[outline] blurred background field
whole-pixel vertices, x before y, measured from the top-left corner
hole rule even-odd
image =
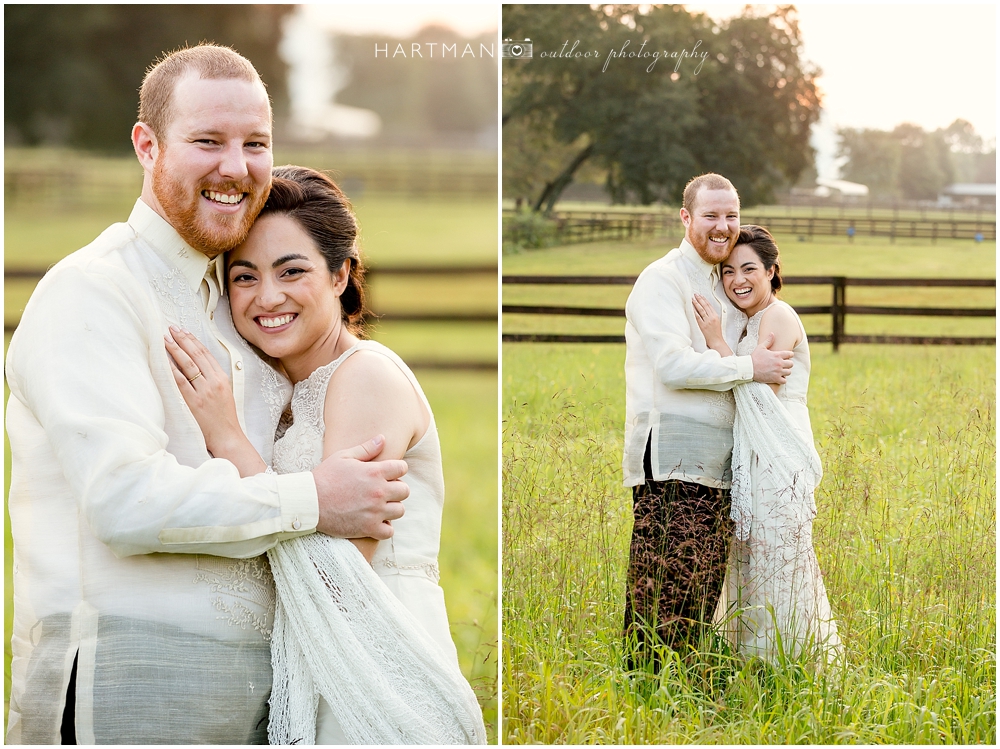
[[[276,152],[275,163],[293,162],[326,169],[340,182],[355,185],[355,193],[348,192],[360,219],[362,253],[374,272],[371,303],[377,313],[409,312],[490,313],[496,310],[496,275],[489,272],[461,275],[406,277],[376,275],[379,267],[488,266],[496,264],[496,160],[481,156],[463,160],[448,152],[419,152],[408,155],[417,172],[447,175],[456,162],[490,189],[443,192],[376,191],[365,188],[368,163],[362,160],[362,153],[348,151],[343,163],[336,152],[316,147]],[[90,242],[111,223],[126,220],[141,187],[141,170],[132,156],[99,156],[64,150],[12,149],[4,169],[7,182],[23,181],[25,173],[67,174],[68,179],[44,178],[37,189],[21,189],[5,203],[5,267],[45,269],[70,252]],[[495,323],[447,323],[423,324],[378,322],[373,330],[381,340],[405,357],[457,359],[485,362],[496,361]],[[5,280],[5,324],[15,324],[36,280],[9,278]],[[382,170],[392,164],[384,155],[370,154],[375,166]],[[59,221],[52,221],[52,211],[58,211]]]
[[[61,6],[5,6],[5,268],[43,270],[92,240],[111,223],[127,220],[143,178],[128,141],[145,67],[165,52],[202,39],[232,46],[253,62],[267,85],[274,109],[275,164],[296,163],[328,171],[351,199],[361,223],[361,250],[372,272],[370,305],[387,319],[372,322],[370,334],[422,368],[415,371],[433,406],[441,438],[447,492],[440,559],[441,581],[463,670],[472,681],[484,710],[490,741],[495,740],[497,716],[498,581],[497,266],[497,10],[479,8],[405,8],[300,6],[65,5]],[[4,278],[5,348],[37,279]],[[5,697],[9,688],[11,601],[11,541],[8,521],[5,538]],[[387,275],[381,268],[470,267],[466,274]],[[401,314],[480,318],[417,322],[391,319]],[[399,43],[408,55],[373,55],[372,47],[395,49]],[[9,450],[5,439],[5,501],[9,484]],[[442,55],[446,43],[456,54]],[[475,53],[460,56],[467,44]]]

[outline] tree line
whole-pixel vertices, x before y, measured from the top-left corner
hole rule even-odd
[[[696,174],[713,170],[730,177],[747,205],[771,201],[775,190],[795,182],[814,160],[809,131],[820,115],[820,96],[815,83],[820,71],[801,58],[802,39],[793,6],[782,6],[763,16],[749,8],[740,16],[721,23],[678,6],[504,5],[502,23],[503,38],[532,41],[532,58],[503,60],[503,132],[504,194],[527,198],[536,211],[549,211],[575,176],[589,169],[604,173],[606,189],[617,202],[628,199],[647,204],[657,201],[679,202],[686,181]],[[596,53],[588,58],[564,54],[575,46],[576,51]]]
[[[5,143],[28,145],[54,144],[125,153],[131,150],[129,134],[137,115],[138,91],[147,67],[167,51],[205,41],[231,46],[253,62],[267,86],[277,118],[288,113],[287,67],[277,52],[282,30],[281,19],[295,9],[290,5],[4,5]]]
[[[539,212],[549,212],[571,182],[602,182],[614,202],[679,203],[685,182],[693,175],[714,170],[732,179],[746,205],[772,202],[775,193],[815,178],[815,150],[809,145],[810,129],[820,116],[821,98],[815,83],[821,71],[802,58],[802,39],[793,6],[780,6],[766,14],[748,6],[740,16],[721,22],[678,5],[524,5],[503,7],[503,38],[532,44],[516,59],[503,60],[503,192]],[[842,178],[868,185],[873,196],[933,200],[952,182],[996,182],[995,143],[986,143],[965,120],[957,120],[948,127],[928,132],[914,124],[902,124],[890,131],[844,128],[838,130]]]
[[[925,200],[935,199],[947,185],[954,183],[996,183],[996,143],[986,143],[969,122],[958,118],[948,127],[928,132],[915,124],[905,123],[890,130],[840,128],[838,132],[840,143],[839,154],[845,161],[840,170],[845,179],[867,185],[872,196]]]

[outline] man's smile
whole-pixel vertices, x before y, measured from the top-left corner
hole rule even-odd
[[[212,202],[229,205],[241,203],[247,193],[243,192],[239,192],[234,194],[230,194],[219,192],[212,190],[202,190],[201,195]]]

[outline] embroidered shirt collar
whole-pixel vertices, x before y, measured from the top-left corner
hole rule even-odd
[[[169,264],[178,268],[187,280],[192,290],[198,290],[209,268],[209,258],[186,243],[169,223],[139,198],[136,202],[127,223]],[[216,268],[217,277],[220,268]]]
[[[699,254],[692,244],[690,244],[686,238],[681,241],[679,249],[681,254],[693,267],[696,273],[710,279],[718,266],[705,261]]]

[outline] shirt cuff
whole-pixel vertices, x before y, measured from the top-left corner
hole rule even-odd
[[[735,357],[737,365],[737,373],[740,381],[749,381],[753,380],[753,363],[750,355]]]
[[[281,512],[281,532],[297,534],[315,531],[318,524],[318,496],[312,472],[281,474],[275,476]]]

